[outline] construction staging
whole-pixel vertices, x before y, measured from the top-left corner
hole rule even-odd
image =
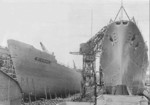
[[[150,101],[150,75],[146,75],[146,73],[149,69],[148,50],[142,35],[138,28],[134,18],[131,19],[128,15],[124,7],[121,6],[114,20],[112,20],[97,33],[85,43],[80,44],[79,52],[69,52],[75,56],[82,55],[83,59],[83,66],[82,70],[78,70],[75,68],[70,68],[63,65],[57,63],[54,54],[50,54],[42,43],[40,43],[43,51],[41,51],[28,44],[14,40],[7,40],[8,46],[7,48],[0,48],[0,105],[148,105]],[[118,19],[120,12],[124,12],[128,19],[128,20]],[[100,63],[96,66],[96,58],[98,58]],[[99,71],[96,71],[96,67],[98,67]]]

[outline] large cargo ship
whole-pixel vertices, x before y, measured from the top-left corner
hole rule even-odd
[[[50,54],[46,51],[42,51],[35,48],[31,45],[26,44],[15,40],[8,40],[8,44],[7,53],[9,54],[10,58],[11,61],[14,69],[10,71],[12,72],[13,70],[12,76],[17,80],[21,87],[23,92],[23,95],[24,99],[28,100],[32,99],[56,97],[60,96],[64,97],[69,94],[76,93],[80,91],[81,79],[81,74],[74,69],[65,66],[58,63],[53,54]],[[45,48],[41,43],[43,50],[45,49]]]

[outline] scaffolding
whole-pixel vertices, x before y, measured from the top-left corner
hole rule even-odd
[[[11,77],[16,80],[16,75],[15,70],[11,56],[9,52],[8,48],[2,48],[1,46],[0,51],[0,70],[2,71]]]

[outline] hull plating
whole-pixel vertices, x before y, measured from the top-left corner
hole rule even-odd
[[[142,36],[140,32],[135,23],[134,23],[130,21],[119,21],[109,24],[103,41],[103,52],[101,58],[101,65],[103,69],[104,75],[104,81],[106,86],[110,86],[125,85],[132,89],[132,88],[136,87],[137,88],[141,88],[144,86],[143,82],[145,75],[146,66],[148,62],[147,55],[147,50]]]
[[[52,95],[65,94],[69,93],[78,92],[80,91],[80,87],[81,77],[80,73],[76,72],[76,71],[59,64],[57,62],[55,59],[55,57],[49,54],[36,49],[32,46],[27,44],[12,40],[9,40],[8,43],[8,47],[10,51],[15,68],[18,82],[19,82],[21,86],[24,93],[28,96],[29,94],[38,97],[46,97],[47,94],[48,98],[50,94]]]

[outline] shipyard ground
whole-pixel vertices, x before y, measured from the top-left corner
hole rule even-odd
[[[147,98],[143,96],[131,96],[115,95],[117,96],[113,95],[100,95],[97,99],[97,105],[149,105],[148,102]],[[73,100],[57,99],[52,99],[52,100],[36,101],[36,102],[21,104],[24,105],[95,105],[95,103],[93,102],[78,102]]]
[[[141,96],[127,95],[115,95],[101,94],[101,91],[98,92],[98,96],[97,99],[96,104],[95,104],[94,100],[95,98],[93,94],[93,92],[89,92],[93,89],[89,89],[91,90],[86,94],[85,98],[81,98],[81,94],[77,94],[70,96],[67,97],[69,98],[58,98],[47,100],[42,99],[41,101],[38,101],[27,103],[22,104],[22,105],[150,105],[149,101],[148,100],[145,96]]]
[[[144,92],[145,96],[139,96],[137,95],[138,96],[132,95],[114,95],[102,94],[102,90],[100,89],[97,93],[97,99],[96,104],[95,103],[95,97],[93,93],[93,88],[89,88],[87,93],[84,98],[81,98],[81,94],[80,93],[72,95],[70,95],[66,98],[60,98],[58,97],[54,99],[42,99],[37,101],[26,103],[21,104],[21,105],[150,105],[150,101],[148,101],[148,96],[146,99],[146,97],[144,97],[149,95],[149,92],[145,91]]]

